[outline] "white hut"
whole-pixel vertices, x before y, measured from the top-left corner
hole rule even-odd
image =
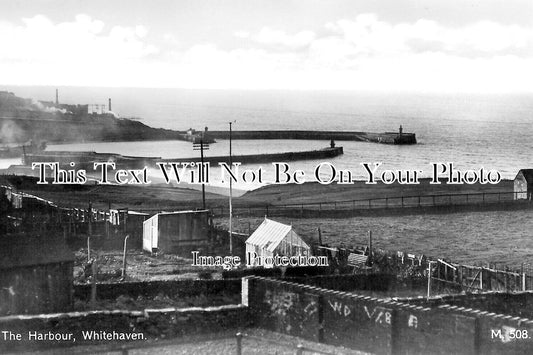
[[[519,200],[523,199],[528,200],[532,200],[533,192],[533,169],[521,169],[516,176],[514,180],[514,186],[515,200]]]
[[[292,226],[283,224],[266,218],[263,222],[252,234],[246,241],[246,256],[254,255],[261,257],[272,257],[276,255],[285,256],[292,256],[305,255],[307,256],[311,254],[311,247],[293,230]],[[253,266],[253,262],[248,265]]]
[[[156,252],[177,253],[190,255],[190,250],[196,250],[207,245],[209,236],[209,212],[205,210],[189,211],[161,212],[151,217],[143,222],[143,249],[151,253]]]

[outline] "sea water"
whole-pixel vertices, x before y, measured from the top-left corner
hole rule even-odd
[[[106,104],[111,97],[113,111],[124,117],[136,117],[149,126],[181,130],[191,129],[228,130],[230,121],[234,130],[277,130],[292,129],[365,131],[374,132],[397,131],[401,124],[405,132],[416,132],[418,144],[406,146],[386,145],[362,142],[338,141],[335,145],[344,147],[344,155],[328,160],[338,169],[351,170],[357,179],[364,179],[365,175],[361,162],[381,162],[383,169],[421,170],[424,177],[431,174],[431,162],[453,162],[456,168],[464,170],[485,168],[499,171],[504,179],[513,179],[519,169],[533,167],[531,156],[533,149],[533,96],[525,94],[442,94],[315,91],[214,91],[208,90],[59,87],[60,102],[72,104]],[[48,150],[91,151],[168,158],[180,158],[198,156],[199,152],[193,150],[190,142],[176,141],[158,142],[112,142],[98,143],[82,142],[71,144],[49,145]],[[329,146],[330,141],[284,140],[232,140],[232,153],[236,155],[319,149]],[[19,96],[51,101],[55,96],[55,87],[5,87]],[[291,169],[301,169],[311,178],[317,165],[324,160],[290,161]],[[230,143],[224,139],[209,146],[206,156],[228,155]],[[249,164],[239,169],[257,169],[262,166],[265,171],[265,184],[273,181],[273,167],[269,164]],[[211,169],[213,185],[220,181],[220,169]],[[235,187],[248,190],[261,185],[256,183],[239,184]]]

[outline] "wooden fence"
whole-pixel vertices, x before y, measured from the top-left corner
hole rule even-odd
[[[485,266],[479,266],[463,265],[455,263],[449,263],[443,260],[439,259],[433,263],[431,276],[432,280],[445,284],[459,286],[465,291],[469,292],[484,291],[524,291],[533,289],[533,276],[529,274],[529,265],[525,266],[523,264],[519,270],[512,270],[506,266],[502,269],[498,269],[495,265],[488,264]]]
[[[523,264],[518,268],[512,268],[506,265],[493,263],[487,263],[483,265],[467,265],[453,262],[437,258],[435,259],[421,255],[399,252],[394,253],[386,250],[377,249],[376,252],[382,255],[386,255],[387,260],[399,266],[408,267],[412,268],[416,270],[427,277],[428,273],[430,274],[431,284],[445,288],[448,286],[455,289],[459,288],[467,292],[498,291],[520,291],[533,290],[533,275],[531,275],[530,264]]]

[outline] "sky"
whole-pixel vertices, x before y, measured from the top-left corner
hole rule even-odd
[[[533,1],[527,0],[259,0],[0,0],[0,85],[33,85],[270,90],[341,90],[498,93],[533,92]]]

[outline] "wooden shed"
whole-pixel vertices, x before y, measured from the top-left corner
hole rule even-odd
[[[516,176],[514,180],[514,192],[515,192],[514,196],[516,200],[532,200],[533,192],[533,169],[521,169]]]
[[[143,250],[153,253],[158,252],[182,254],[190,254],[191,251],[201,249],[207,245],[209,238],[209,212],[205,210],[193,211],[161,212],[147,219],[143,224]]]
[[[63,312],[72,310],[73,304],[73,275],[74,255],[67,247],[62,238],[39,236],[31,236],[24,234],[8,234],[0,237],[0,315],[15,314]]]
[[[116,234],[119,233],[128,234],[130,237],[129,242],[131,246],[137,249],[141,249],[143,244],[143,224],[145,220],[149,218],[150,215],[146,213],[130,210],[126,208],[121,209],[109,209],[109,218],[108,222],[112,232]]]
[[[246,256],[252,255],[254,252],[256,256],[263,257],[272,257],[276,255],[285,256],[311,255],[311,247],[293,230],[292,226],[283,224],[267,218],[265,218],[263,222],[252,234],[246,241]],[[253,267],[253,262],[248,264]]]

